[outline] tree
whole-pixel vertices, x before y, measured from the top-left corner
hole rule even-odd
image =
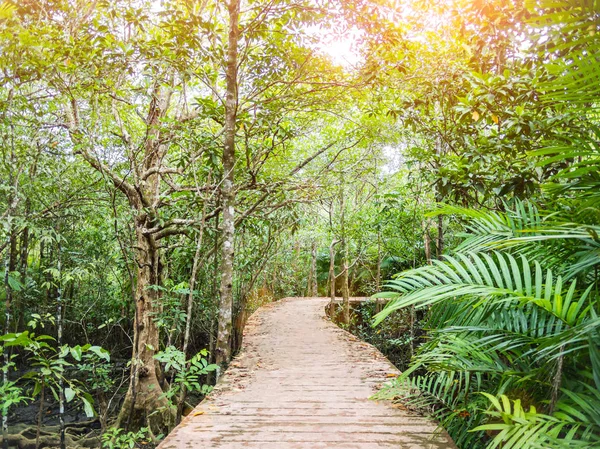
[[[231,333],[233,305],[233,275],[235,224],[235,188],[234,181],[236,128],[237,124],[238,92],[237,72],[238,68],[238,51],[240,0],[230,0],[227,7],[229,15],[229,28],[226,73],[224,144],[222,160],[223,166],[223,182],[221,187],[223,218],[223,242],[221,275],[220,299],[216,355],[216,364],[222,365],[230,360],[231,343],[230,339]]]

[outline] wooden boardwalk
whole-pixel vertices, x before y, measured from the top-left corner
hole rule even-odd
[[[451,449],[455,447],[447,434],[436,432],[436,425],[425,418],[395,407],[387,401],[376,402],[368,399],[383,383],[398,372],[379,351],[339,328],[327,319],[324,312],[328,298],[288,298],[262,308],[250,318],[244,334],[243,348],[212,393],[159,445],[159,449],[315,449],[324,448],[347,449]]]

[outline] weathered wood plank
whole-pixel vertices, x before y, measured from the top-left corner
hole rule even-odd
[[[389,377],[400,373],[378,350],[339,328],[324,316],[328,298],[289,298],[264,307],[251,317],[245,330],[243,348],[215,389],[160,445],[159,449],[190,449],[194,448],[223,449],[257,448],[264,449],[317,449],[322,448],[373,449],[377,448],[454,449],[454,445],[445,432],[436,431],[436,424],[427,419],[396,407],[385,401],[376,402],[368,399]]]

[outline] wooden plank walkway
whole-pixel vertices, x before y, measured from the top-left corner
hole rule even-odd
[[[162,449],[318,449],[322,448],[351,449],[456,449],[446,432],[436,432],[436,425],[425,418],[395,407],[387,401],[374,402],[368,398],[391,376],[399,373],[380,352],[341,329],[326,318],[324,310],[329,300],[325,298],[289,298],[265,306],[251,317],[245,330],[243,348],[221,379],[214,391],[183,420],[157,448]]]

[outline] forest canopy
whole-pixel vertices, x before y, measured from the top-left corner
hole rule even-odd
[[[290,296],[331,296],[331,318],[381,349],[405,373],[378,395],[438,419],[460,448],[600,447],[600,254],[599,3],[595,0],[227,0],[0,0],[0,272],[2,381],[0,395],[4,447],[147,447],[158,442],[210,391],[240,347],[246,319],[262,305]],[[385,309],[350,306],[350,296],[373,297],[386,302]],[[99,426],[81,437],[65,429],[74,422],[89,430],[97,420]]]

